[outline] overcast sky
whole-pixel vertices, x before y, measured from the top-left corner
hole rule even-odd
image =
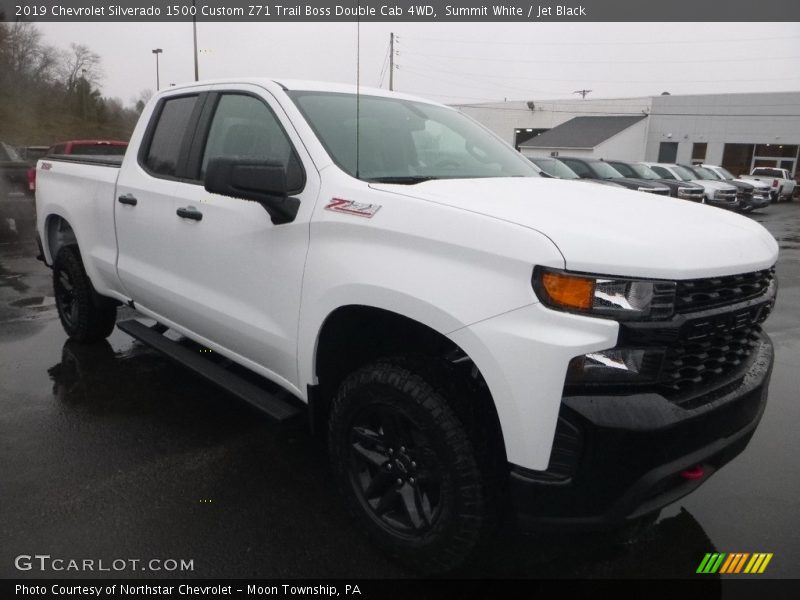
[[[590,98],[656,95],[666,90],[674,94],[800,90],[800,23],[746,24],[637,23],[619,24],[587,23],[461,24],[447,23],[365,23],[361,25],[361,85],[379,86],[383,69],[383,87],[388,87],[388,74],[385,68],[390,30],[398,35],[394,89],[424,96],[447,103],[575,97],[574,90],[591,89]],[[357,24],[283,23],[262,24],[198,23],[198,40],[201,79],[235,76],[264,76],[355,83]],[[85,44],[103,57],[103,94],[130,104],[142,89],[156,89],[154,48],[163,48],[160,60],[161,86],[193,80],[192,23],[42,23],[37,25],[49,44],[66,49],[71,42]]]

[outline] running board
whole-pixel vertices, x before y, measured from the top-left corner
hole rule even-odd
[[[134,319],[117,322],[117,327],[122,331],[155,349],[213,383],[264,412],[280,423],[298,415],[298,408],[284,398],[292,396],[287,392],[281,391],[276,394],[264,389],[253,383],[201,356],[196,352],[162,335],[164,328],[158,324],[151,328]]]

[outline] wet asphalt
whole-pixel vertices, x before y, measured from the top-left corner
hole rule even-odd
[[[32,199],[0,199],[0,577],[62,577],[387,578],[414,576],[383,557],[351,525],[334,490],[324,450],[301,424],[280,428],[257,412],[116,330],[107,342],[87,347],[68,342],[55,312],[49,270],[36,260]],[[766,414],[746,451],[692,494],[664,510],[657,524],[641,538],[624,544],[608,535],[551,534],[532,537],[504,533],[487,562],[461,574],[473,577],[568,577],[572,578],[691,577],[706,552],[774,552],[764,577],[800,577],[800,275],[800,201],[774,205],[750,217],[764,224],[781,244],[777,269],[780,285],[777,307],[766,325],[777,349]],[[36,554],[77,560],[153,559],[193,560],[193,571],[47,572],[16,570],[15,556]]]

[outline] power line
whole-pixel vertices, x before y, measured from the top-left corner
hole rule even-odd
[[[650,64],[659,63],[682,64],[710,63],[723,62],[763,62],[765,58],[761,57],[745,58],[707,59],[673,60],[652,59],[644,60],[623,60],[613,59],[613,63],[638,64]],[[404,51],[404,54],[427,57],[433,57],[460,60],[498,62],[508,63],[510,58],[442,55],[440,54]],[[514,63],[535,64],[609,64],[609,60],[584,61],[580,60],[524,60],[513,58]],[[781,57],[770,57],[769,61],[784,60],[800,60],[800,56],[785,56]]]
[[[766,115],[762,114],[728,113],[730,114],[714,113],[659,113],[607,111],[566,110],[548,109],[541,112],[562,113],[569,113],[578,116],[585,114],[590,114],[608,116],[664,116],[687,117],[718,117],[722,118],[733,117],[759,118],[788,117],[800,117],[800,113],[788,114],[772,114]],[[460,108],[472,108],[490,110],[499,110],[530,113],[530,109],[525,108],[503,107],[494,107],[482,105],[461,103],[454,105]]]
[[[383,61],[379,77],[379,87],[383,88],[382,87],[384,79],[386,73],[387,65],[389,61],[390,51],[390,47],[387,47],[387,51]]]
[[[800,36],[769,37],[724,39],[704,40],[634,41],[597,41],[577,42],[573,41],[565,42],[524,42],[489,40],[480,40],[457,38],[432,38],[416,36],[403,36],[407,39],[426,41],[449,44],[507,45],[516,46],[589,46],[612,45],[664,45],[673,46],[677,44],[705,44],[734,43],[738,46],[742,42],[770,41],[796,39],[800,39]]]
[[[683,83],[754,82],[783,81],[800,80],[800,77],[754,78],[705,80],[671,79],[631,80],[632,79],[613,80],[594,79],[590,77],[580,77],[594,84],[600,83],[619,84],[633,83],[654,84]],[[529,77],[513,75],[496,75],[484,73],[468,72],[430,66],[429,61],[423,65],[414,63],[410,66],[422,68],[431,71],[446,73],[452,75],[469,76],[477,78],[508,79],[531,81],[575,82],[578,77],[568,78]]]
[[[560,95],[566,94],[566,92],[549,90],[542,90],[498,84],[493,82],[482,82],[478,81],[472,82],[458,81],[442,77],[438,75],[433,75],[415,67],[410,67],[403,65],[403,71],[435,81],[447,82],[457,85],[467,85],[471,87],[483,86],[484,88],[487,83],[503,90],[512,90],[529,94],[537,94]]]

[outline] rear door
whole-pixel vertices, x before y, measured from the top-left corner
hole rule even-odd
[[[138,155],[126,157],[118,179],[115,202],[115,219],[119,250],[117,270],[128,296],[143,308],[171,319],[179,319],[183,295],[179,287],[181,277],[175,272],[174,255],[182,250],[175,244],[174,235],[178,224],[174,206],[175,202],[197,197],[199,193],[197,187],[186,183],[186,160],[194,133],[207,95],[200,93],[183,94],[163,98],[155,109],[150,123],[142,141]]]

